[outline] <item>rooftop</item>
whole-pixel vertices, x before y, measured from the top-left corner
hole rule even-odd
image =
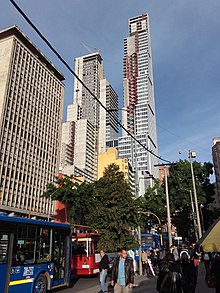
[[[11,36],[14,36],[22,42],[31,52],[35,54],[42,63],[44,63],[47,68],[61,81],[65,80],[65,78],[63,74],[58,71],[58,70],[47,58],[35,45],[36,44],[32,43],[30,39],[15,25],[11,26],[2,30],[0,30],[0,40],[7,38]]]

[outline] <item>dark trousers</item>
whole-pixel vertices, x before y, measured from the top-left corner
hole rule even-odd
[[[196,286],[197,282],[197,274],[196,270],[194,266],[190,266],[186,265],[187,266],[182,265],[182,269],[184,280],[185,280],[186,288],[184,288],[184,293],[195,293]]]

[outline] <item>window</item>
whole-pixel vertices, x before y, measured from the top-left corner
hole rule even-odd
[[[36,260],[38,263],[47,262],[51,260],[51,239],[51,230],[47,228],[40,228],[40,231],[37,245],[37,249]]]
[[[36,237],[37,228],[29,226],[28,227],[22,226],[18,226],[17,235],[15,239],[14,246],[12,263],[14,267],[15,266],[25,264],[33,264],[35,261],[35,257]]]
[[[9,236],[8,234],[0,233],[0,264],[4,264],[7,263],[8,252],[9,242]]]

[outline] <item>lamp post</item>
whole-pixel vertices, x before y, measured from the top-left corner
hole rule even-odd
[[[194,229],[195,233],[196,241],[198,241],[198,236],[197,227],[195,215],[194,202],[193,204],[192,191],[190,190],[189,189],[190,195],[191,204],[193,217]]]
[[[195,203],[197,219],[197,224],[198,234],[199,240],[202,236],[202,232],[201,228],[200,215],[199,211],[197,195],[195,181],[193,166],[193,164],[192,159],[196,157],[196,153],[192,151],[189,151],[189,160],[191,168],[192,181],[194,194]]]
[[[167,219],[168,231],[169,247],[171,250],[172,242],[172,238],[171,223],[170,206],[169,197],[168,186],[167,173],[167,169],[165,165],[164,170],[165,182],[166,196],[167,212]]]
[[[148,216],[151,214],[151,215],[155,216],[158,221],[160,228],[161,226],[161,221],[158,216],[154,213],[150,211],[147,211],[145,212],[140,211],[138,212]],[[163,245],[162,232],[160,231],[159,235],[160,237],[160,243],[162,247]]]
[[[55,191],[50,194],[49,203],[48,216],[48,221],[50,221],[51,210],[51,206],[52,196],[56,191],[57,193],[58,187]]]

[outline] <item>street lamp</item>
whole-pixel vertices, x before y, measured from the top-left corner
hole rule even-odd
[[[196,152],[192,151],[189,151],[189,160],[191,168],[192,181],[194,194],[195,204],[196,209],[197,221],[198,234],[199,240],[202,236],[202,232],[201,227],[200,216],[198,204],[196,188],[195,181],[193,166],[193,162],[192,159],[195,158],[196,158]]]
[[[51,210],[51,206],[52,196],[55,192],[58,192],[56,191],[60,188],[57,188],[55,191],[50,194],[49,203],[48,216],[48,221],[50,221]]]
[[[149,218],[150,214],[151,215],[155,216],[158,221],[160,229],[161,227],[161,221],[158,216],[154,213],[150,211],[146,211],[148,212],[145,212]],[[159,232],[160,239],[160,243],[162,247],[163,246],[162,231],[163,230],[159,230],[160,234]]]

